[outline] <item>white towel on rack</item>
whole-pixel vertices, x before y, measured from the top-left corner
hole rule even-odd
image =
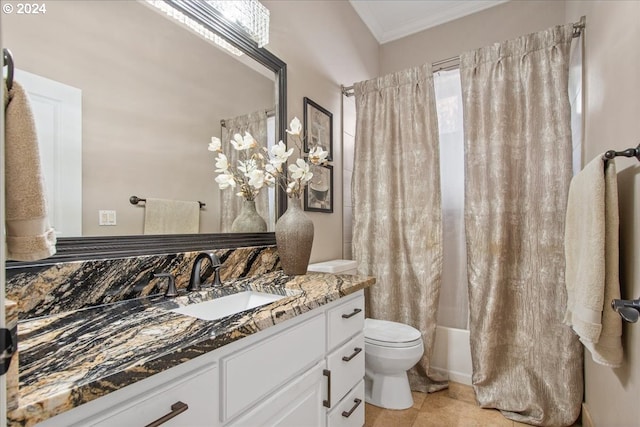
[[[18,82],[14,80],[10,92],[6,89],[6,81],[4,89],[5,123],[5,210],[7,259],[23,261],[32,261],[46,258],[56,253],[56,235],[50,224],[47,213],[47,203],[35,123],[27,94]]]
[[[145,204],[144,234],[148,235],[161,234],[190,234],[199,233],[200,210],[200,206],[199,202],[183,201],[147,198]]]
[[[621,340],[622,324],[620,316],[610,307],[611,299],[620,299],[618,234],[619,224],[617,178],[614,160],[606,162],[600,156],[593,160],[572,179],[569,191],[565,229],[566,284],[568,301],[564,322],[572,327],[585,347],[590,351],[595,362],[611,367],[619,367],[623,359],[623,352]]]

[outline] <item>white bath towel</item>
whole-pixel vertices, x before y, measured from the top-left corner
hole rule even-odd
[[[595,362],[611,367],[618,367],[622,364],[623,354],[621,339],[622,327],[621,317],[610,307],[611,299],[620,298],[618,233],[619,221],[616,167],[613,160],[605,162],[599,157],[592,161],[571,180],[568,200],[565,229],[565,242],[567,302],[567,308],[564,321],[573,328],[586,348],[590,351]]]
[[[27,94],[18,82],[14,81],[11,90],[7,92],[6,81],[4,91],[5,124],[5,206],[7,259],[26,261],[40,260],[56,253],[56,237],[47,215],[47,204],[35,123]]]
[[[145,206],[144,234],[150,235],[157,234],[188,234],[199,233],[200,207],[198,202],[171,200],[147,198]]]

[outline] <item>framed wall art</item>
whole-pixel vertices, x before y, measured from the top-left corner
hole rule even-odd
[[[318,146],[329,153],[327,158],[329,161],[333,160],[333,132],[332,113],[317,104],[308,98],[304,96],[304,145],[303,149],[307,153],[312,149]]]
[[[304,190],[304,210],[308,211],[329,213],[333,213],[333,166],[329,165],[313,165],[311,169],[313,175],[312,179],[308,182]]]

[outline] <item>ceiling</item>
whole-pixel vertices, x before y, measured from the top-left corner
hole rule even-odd
[[[384,0],[348,0],[380,44],[386,43],[459,18],[503,3],[509,0],[385,0]]]

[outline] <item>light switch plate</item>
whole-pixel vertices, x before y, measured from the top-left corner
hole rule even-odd
[[[115,226],[116,224],[116,211],[114,210],[99,210],[99,225],[102,226]]]

